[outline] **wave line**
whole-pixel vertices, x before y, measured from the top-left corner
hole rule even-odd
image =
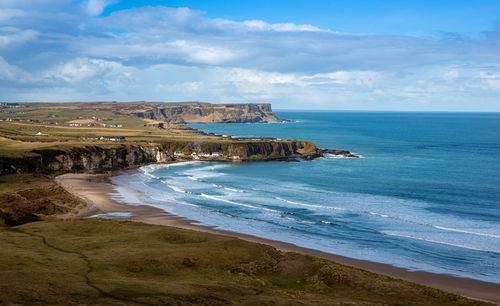
[[[432,225],[434,228],[443,230],[448,231],[464,233],[475,235],[483,236],[488,237],[496,238],[500,238],[500,235],[489,234],[485,233],[476,232],[464,230],[452,228],[442,227],[443,226]]]
[[[446,242],[423,238],[406,235],[392,233],[386,232],[380,232],[385,235],[399,237],[417,240],[434,243],[463,248],[477,251],[494,253],[496,254],[500,254],[500,251],[490,250],[478,248],[473,247],[459,244],[457,244]]]
[[[251,208],[259,210],[263,210],[276,213],[281,213],[280,211],[262,207],[253,206],[253,205],[236,202],[218,197],[209,195],[202,193],[201,196],[206,198],[218,201],[220,201],[235,205],[244,207]]]

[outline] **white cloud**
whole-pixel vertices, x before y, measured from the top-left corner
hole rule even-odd
[[[88,0],[82,4],[84,4],[85,11],[88,15],[93,16],[97,16],[102,14],[105,8],[113,2],[114,1],[108,0]]]
[[[245,51],[238,50],[234,50],[228,47],[213,45],[209,43],[202,43],[179,39],[180,40],[165,41],[152,43],[140,42],[132,40],[125,45],[121,42],[113,41],[105,41],[99,40],[91,42],[83,42],[78,44],[78,49],[86,49],[86,54],[94,57],[111,58],[119,58],[125,60],[138,57],[146,61],[182,62],[188,64],[201,64],[216,65],[228,63],[242,58]]]
[[[183,40],[175,40],[170,45],[170,52],[174,52],[183,55],[187,62],[200,63],[210,64],[215,65],[234,60],[237,56],[236,52],[227,48],[222,48],[217,46],[213,46],[201,44],[190,42]]]
[[[382,76],[382,72],[368,71],[362,71],[354,70],[352,71],[337,71],[329,73],[323,73],[315,74],[311,76],[308,76],[301,78],[305,81],[310,82],[317,85],[334,84],[339,84],[364,87],[372,87]]]
[[[184,99],[192,100],[196,100],[196,98],[199,93],[200,89],[203,89],[204,83],[202,82],[177,82],[172,84],[168,83],[163,84],[161,83],[155,85],[155,91],[160,94],[170,94],[168,95],[176,94],[180,94],[185,97]]]
[[[460,74],[456,69],[448,71],[443,75],[443,79],[449,82],[451,82],[457,79],[460,75]]]
[[[489,89],[496,91],[500,91],[500,73],[494,73],[480,72],[479,78],[488,90]]]
[[[266,84],[298,84],[299,78],[295,74],[273,73],[260,71],[256,70],[240,69],[230,69],[225,78],[229,82],[241,82],[245,83]]]
[[[3,79],[9,81],[13,81],[18,80],[24,78],[25,74],[19,67],[12,65],[11,65],[5,61],[3,57],[0,56],[0,79]]]
[[[19,44],[34,40],[38,37],[38,32],[34,30],[28,29],[30,30],[23,30],[11,27],[0,27],[0,48],[4,48],[10,45],[15,44]]]
[[[1,9],[0,12],[0,22],[4,22],[8,21],[13,18],[25,16],[26,14],[26,12],[22,10],[18,9]]]
[[[297,25],[293,23],[285,23],[271,24],[261,20],[247,20],[240,22],[236,22],[231,20],[223,19],[214,19],[213,21],[218,27],[223,28],[231,28],[239,30],[254,31],[266,31],[289,32],[332,32],[329,30],[323,30],[317,27],[308,24],[304,25]]]
[[[64,63],[47,72],[43,75],[39,76],[39,83],[44,83],[48,84],[53,88],[57,88],[61,89],[68,88],[74,88],[75,97],[94,95],[104,95],[124,91],[128,89],[134,82],[132,74],[136,69],[126,67],[119,63],[100,59],[82,58],[78,58],[72,61]]]

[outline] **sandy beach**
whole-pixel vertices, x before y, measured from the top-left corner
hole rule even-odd
[[[465,296],[471,298],[500,304],[500,284],[486,282],[444,274],[439,274],[420,271],[411,271],[385,264],[355,259],[300,247],[289,243],[280,242],[232,232],[217,230],[213,228],[199,225],[194,220],[190,220],[176,216],[157,208],[146,205],[133,206],[120,203],[112,199],[109,194],[114,192],[108,177],[114,174],[66,174],[56,177],[56,182],[73,194],[82,198],[87,202],[87,206],[76,214],[63,216],[62,218],[78,218],[107,213],[130,213],[131,217],[125,219],[152,224],[172,226],[187,229],[237,237],[248,241],[270,245],[280,250],[300,253],[314,256],[377,273],[414,282]]]

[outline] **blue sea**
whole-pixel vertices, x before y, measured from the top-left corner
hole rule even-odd
[[[389,264],[409,269],[449,274],[500,283],[500,114],[473,113],[323,112],[294,111],[290,112],[276,112],[279,118],[292,119],[295,123],[251,124],[193,124],[189,126],[208,132],[237,136],[308,140],[321,148],[349,150],[363,156],[359,159],[337,158],[320,158],[313,161],[236,163],[194,162],[144,166],[134,175],[125,174],[114,178],[117,199],[133,205],[146,203],[216,228],[282,241],[339,255]]]

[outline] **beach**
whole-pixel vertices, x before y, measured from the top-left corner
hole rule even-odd
[[[110,213],[121,213],[126,217],[122,219],[152,224],[170,226],[186,229],[236,237],[248,241],[270,245],[282,251],[301,253],[326,259],[339,263],[386,275],[393,277],[410,281],[462,295],[470,298],[497,303],[500,303],[500,284],[487,282],[444,274],[439,274],[420,271],[410,271],[389,265],[346,257],[297,246],[293,244],[270,240],[232,232],[218,230],[210,227],[198,225],[196,221],[179,217],[154,207],[146,205],[126,205],[111,198],[109,194],[114,192],[108,176],[119,174],[123,172],[115,172],[108,174],[67,174],[56,177],[56,182],[73,194],[87,201],[87,206],[80,210],[77,214],[65,215],[61,218],[81,218]]]

